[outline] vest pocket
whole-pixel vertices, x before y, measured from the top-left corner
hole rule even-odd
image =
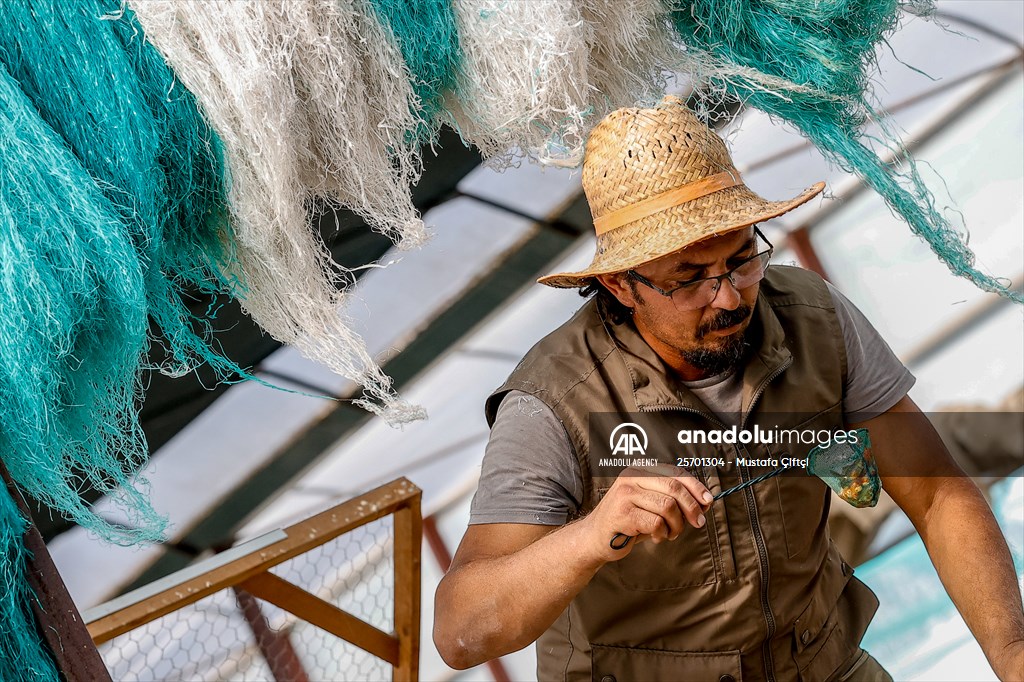
[[[627,589],[645,591],[657,591],[712,584],[718,580],[711,536],[712,523],[708,523],[702,528],[698,529],[688,525],[676,540],[655,544],[650,541],[642,542],[632,549],[629,555],[615,562],[609,567],[612,575]]]
[[[733,550],[726,503],[724,499],[714,502],[706,515],[707,521],[707,530],[712,544],[711,548],[720,579],[726,581],[735,579],[737,575],[735,556]],[[714,495],[723,490],[723,484],[717,469],[709,466],[700,473],[699,478]]]
[[[632,682],[644,680],[716,681],[723,680],[742,682],[740,651],[704,652],[688,652],[600,645],[594,644],[592,648],[592,681],[597,682]]]
[[[784,534],[788,557],[792,559],[804,554],[816,537],[823,541],[827,534],[818,532],[820,526],[827,523],[827,509],[826,505],[828,488],[821,480],[814,476],[804,475],[798,471],[775,477],[782,516]]]
[[[838,671],[843,663],[848,660],[850,654],[846,638],[838,622],[838,618],[833,614],[817,637],[809,641],[807,648],[795,655],[798,671],[798,678],[803,682],[821,682],[830,678]]]
[[[817,589],[815,595],[795,621],[793,633],[793,656],[797,667],[799,679],[808,682],[819,682],[827,679],[837,672],[843,663],[848,661],[860,637],[848,631],[850,624],[841,611],[846,605],[842,598],[851,580],[847,573],[833,570],[823,578],[823,582]]]

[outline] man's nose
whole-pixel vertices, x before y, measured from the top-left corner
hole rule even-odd
[[[722,277],[719,281],[719,286],[715,296],[710,305],[714,308],[728,310],[733,310],[739,307],[742,301],[742,298],[739,291],[733,284],[730,277]]]

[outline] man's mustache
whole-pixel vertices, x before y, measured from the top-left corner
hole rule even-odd
[[[752,306],[746,305],[742,305],[734,310],[726,310],[722,311],[714,318],[699,326],[697,333],[697,338],[700,339],[710,332],[727,328],[732,327],[743,322],[749,317],[752,312]]]

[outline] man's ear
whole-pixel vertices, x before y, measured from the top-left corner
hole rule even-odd
[[[595,277],[621,304],[628,308],[633,309],[637,307],[637,299],[634,293],[635,289],[628,280],[628,275],[624,272],[618,273],[596,275]]]

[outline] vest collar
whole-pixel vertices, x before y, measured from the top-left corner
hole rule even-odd
[[[612,324],[602,315],[603,326],[611,339],[630,376],[635,407],[639,411],[652,411],[668,409],[683,409],[711,416],[703,402],[677,379],[674,374],[642,337],[631,320],[618,324]],[[743,388],[742,403],[744,414],[748,413],[768,382],[788,367],[793,358],[785,343],[785,331],[763,293],[759,292],[746,338],[758,349],[749,355],[743,370]]]

